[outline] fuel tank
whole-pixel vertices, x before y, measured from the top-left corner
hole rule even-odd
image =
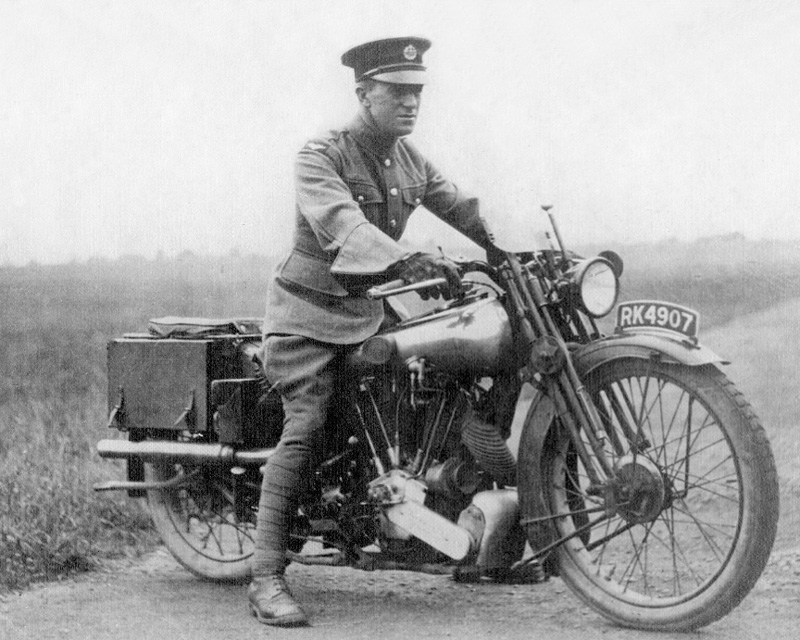
[[[508,316],[502,304],[495,298],[488,297],[434,311],[402,322],[385,332],[369,338],[361,347],[357,356],[372,364],[383,364],[394,358],[405,363],[413,359],[425,359],[427,363],[436,367],[459,371],[468,371],[490,375],[509,367],[512,362],[512,334]]]

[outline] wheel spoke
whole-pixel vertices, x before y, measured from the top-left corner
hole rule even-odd
[[[642,566],[641,559],[643,551],[646,557],[647,543],[651,528],[650,526],[645,526],[645,532],[641,541],[637,544],[633,531],[628,530],[628,537],[634,550],[627,567],[623,572],[622,577],[624,578],[630,569],[630,575],[623,585],[623,590],[627,590],[633,579],[633,573],[636,566],[639,566],[644,580],[643,590],[647,593],[647,589],[646,574],[647,576],[646,566]]]
[[[665,518],[662,512],[661,520],[665,525],[669,538],[669,543],[661,539],[659,535],[653,538],[658,541],[669,554],[673,571],[673,582],[677,587],[677,591],[673,586],[673,596],[682,593],[680,586],[683,574],[681,568],[682,566],[684,571],[688,571],[689,575],[695,579],[695,584],[699,586],[703,581],[698,575],[693,564],[687,556],[685,551],[679,540],[675,527],[675,522],[671,517],[671,513]],[[679,568],[678,562],[679,558],[682,561]]]
[[[687,510],[683,510],[675,506],[676,510],[685,515],[688,516],[706,542],[708,546],[718,559],[721,560],[727,555],[727,551],[723,550],[710,534],[708,530],[716,530],[708,524],[704,522]],[[733,540],[733,534],[729,537]]]

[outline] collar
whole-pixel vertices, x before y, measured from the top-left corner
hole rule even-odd
[[[380,133],[369,115],[360,111],[349,125],[348,129],[358,144],[367,150],[380,157],[384,158],[392,154],[397,143],[398,138]]]

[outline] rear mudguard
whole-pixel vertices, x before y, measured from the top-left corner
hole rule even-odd
[[[537,392],[532,401],[524,422],[519,446],[517,472],[521,521],[527,532],[528,540],[534,550],[542,549],[553,541],[554,530],[551,525],[540,473],[543,451],[556,415],[553,401],[542,392]],[[703,345],[665,335],[642,331],[615,335],[572,349],[572,359],[577,372],[582,379],[601,364],[622,358],[653,359],[691,366],[700,366],[710,364],[722,364],[727,362]]]

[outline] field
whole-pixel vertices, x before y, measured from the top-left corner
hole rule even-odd
[[[53,266],[0,267],[0,453],[0,590],[22,588],[34,581],[51,580],[94,568],[103,558],[140,553],[156,544],[145,515],[124,494],[96,494],[90,489],[94,482],[122,478],[122,466],[98,459],[93,447],[106,433],[105,344],[126,331],[143,331],[149,318],[167,315],[218,316],[261,316],[270,260],[262,257],[230,255],[220,259],[184,254],[170,259],[145,260],[137,257]],[[775,445],[780,467],[798,455],[796,436],[790,431],[797,414],[794,325],[785,319],[797,317],[800,294],[800,248],[797,244],[754,242],[735,236],[684,243],[614,247],[626,259],[623,296],[627,299],[658,297],[699,309],[704,320],[700,331],[714,338],[708,345],[734,360],[730,373],[762,416]],[[794,478],[781,476],[790,501],[799,488]],[[745,331],[725,332],[726,323],[745,317]],[[768,327],[760,312],[770,314],[769,341],[760,338]]]

